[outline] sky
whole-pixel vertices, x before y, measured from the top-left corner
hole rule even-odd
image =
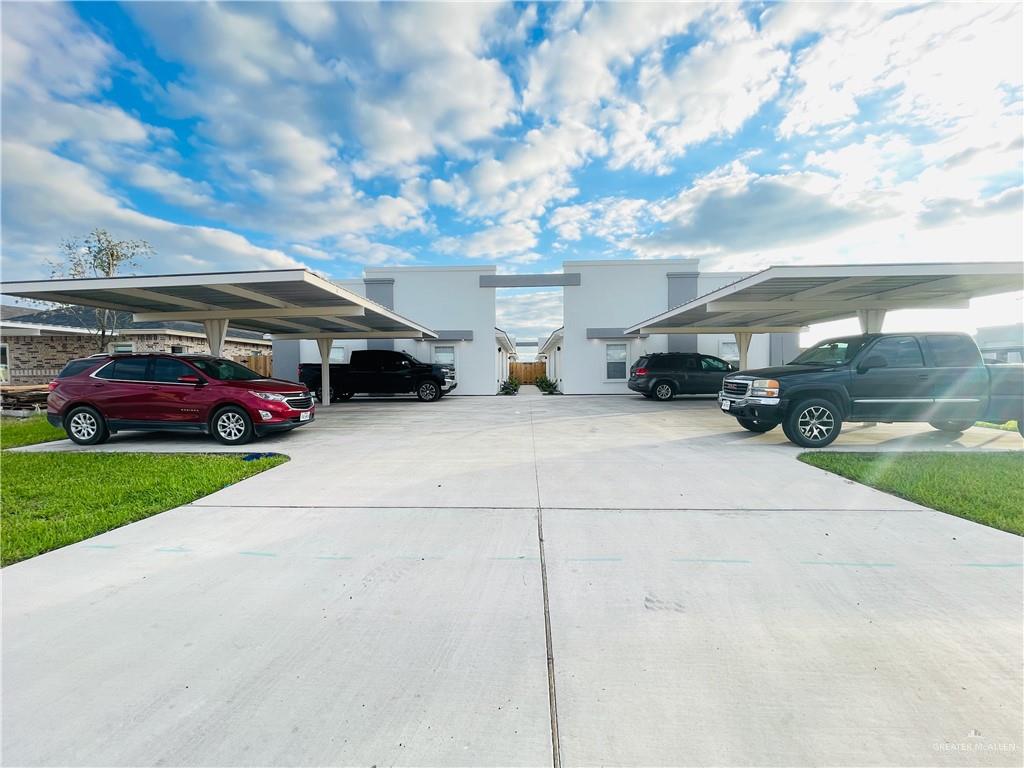
[[[549,3],[482,4],[396,3],[4,3],[2,7],[2,268],[4,280],[46,277],[60,241],[103,226],[119,239],[146,239],[157,251],[140,273],[307,267],[333,278],[358,277],[366,265],[496,264],[501,272],[558,272],[564,259],[699,257],[704,270],[754,271],[772,264],[1009,260],[1022,258],[1022,49],[1022,7],[1019,3],[705,4]],[[499,292],[498,324],[524,339],[545,335],[562,321],[559,291]],[[971,311],[912,316],[907,322],[963,327],[1019,321],[1020,296],[978,302]]]

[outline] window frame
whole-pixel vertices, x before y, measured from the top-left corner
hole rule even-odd
[[[135,342],[131,341],[121,342],[115,341],[111,341],[109,345],[110,347],[110,354],[133,354],[135,351]],[[120,350],[116,348],[120,346],[128,346],[129,350]]]
[[[624,383],[628,381],[629,377],[629,344],[620,342],[605,342],[604,381],[607,383]],[[615,361],[609,360],[609,353],[612,347],[621,347],[623,350],[623,361]],[[609,375],[609,370],[608,366],[614,364],[623,366],[623,376],[619,377],[613,377]]]
[[[449,365],[453,368],[457,368],[457,346],[453,343],[451,344],[435,344],[431,345],[431,363],[439,365]],[[451,349],[451,363],[437,360],[437,351],[440,349]]]
[[[948,333],[923,334],[924,346],[927,349],[928,357],[931,367],[943,369],[960,369],[984,367],[984,355],[978,349],[976,344],[970,338],[958,334]],[[931,340],[936,338],[952,338],[957,340],[972,347],[974,351],[974,361],[969,365],[942,365],[936,353]]]

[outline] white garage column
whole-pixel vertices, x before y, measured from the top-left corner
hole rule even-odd
[[[333,339],[329,338],[317,338],[317,343],[321,359],[321,407],[329,405],[331,399],[330,394],[330,357],[333,344]]]
[[[229,324],[229,319],[205,319],[203,322],[206,336],[213,356],[218,357],[223,354],[223,349]]]
[[[748,363],[748,353],[753,333],[748,332],[735,332],[734,337],[737,344],[739,356],[739,364],[740,370],[746,370]]]
[[[883,325],[886,314],[886,310],[882,309],[869,309],[865,310],[858,310],[857,315],[861,327],[862,333],[880,333]]]

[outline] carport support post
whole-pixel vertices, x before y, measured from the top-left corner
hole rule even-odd
[[[330,402],[330,357],[333,344],[333,339],[327,338],[318,338],[317,343],[321,358],[321,406],[327,406]]]
[[[748,363],[748,353],[752,335],[750,332],[735,332],[734,337],[737,344],[739,356],[739,364],[740,370],[746,370]]]
[[[208,319],[203,321],[206,336],[213,356],[218,357],[222,355],[229,323],[228,319]]]
[[[858,310],[857,314],[862,333],[880,333],[883,325],[886,314],[886,310],[882,309],[868,309],[866,310]]]

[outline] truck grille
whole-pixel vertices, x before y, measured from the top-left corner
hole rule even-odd
[[[291,408],[298,410],[305,410],[311,407],[313,402],[311,396],[307,395],[288,397],[286,401]]]
[[[744,380],[735,380],[725,379],[723,382],[723,391],[726,395],[739,396],[743,396],[747,394],[749,387],[749,382]]]

